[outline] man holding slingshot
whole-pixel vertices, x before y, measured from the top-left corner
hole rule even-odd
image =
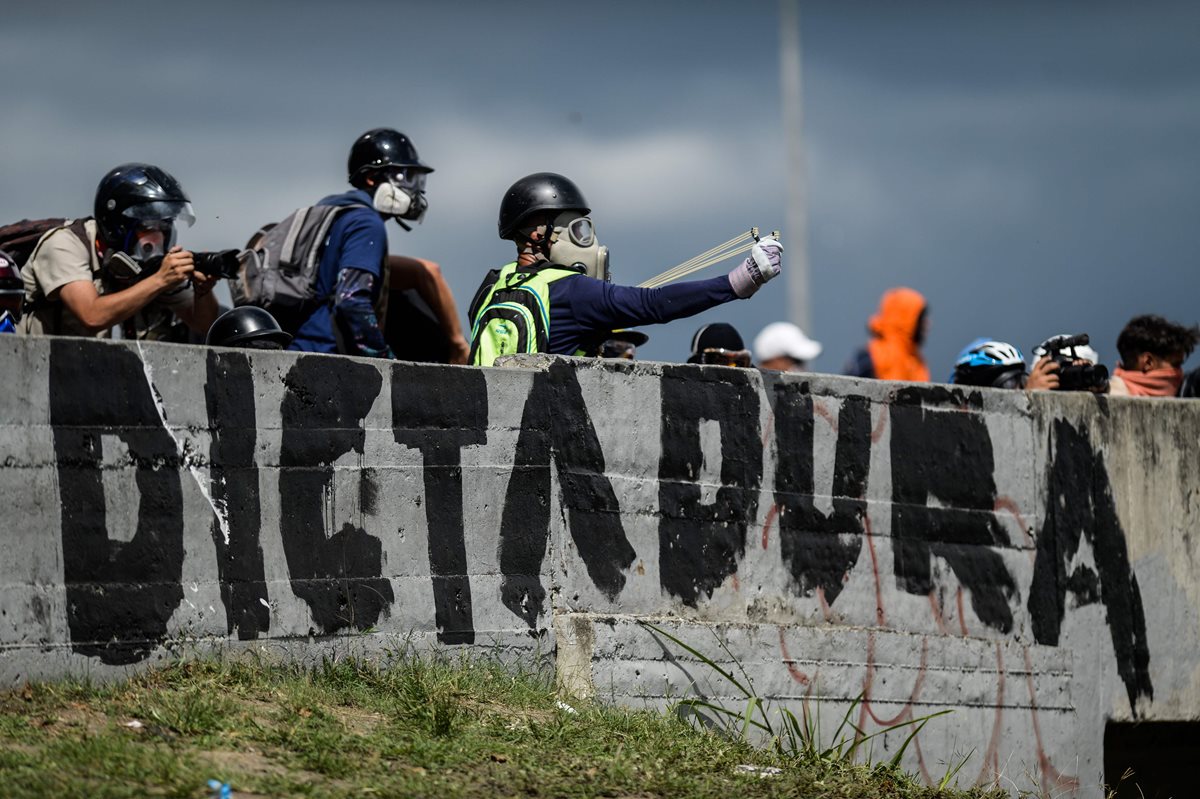
[[[686,318],[732,300],[747,298],[780,273],[782,245],[771,236],[749,243],[754,233],[746,233],[637,287],[611,284],[607,248],[598,244],[588,205],[579,188],[569,179],[556,173],[536,173],[520,179],[509,188],[501,202],[498,226],[500,238],[515,242],[518,260],[488,273],[469,307],[472,329],[471,364],[489,366],[501,355],[541,352],[570,355],[590,354],[617,329]],[[709,279],[667,284],[681,276],[749,249],[749,255],[728,274]]]

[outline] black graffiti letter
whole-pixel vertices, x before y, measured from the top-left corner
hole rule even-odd
[[[214,516],[212,534],[217,553],[218,579],[227,618],[227,632],[232,635],[235,629],[240,640],[256,639],[269,629],[270,617],[262,551],[259,540],[261,521],[258,474],[254,459],[257,435],[254,382],[249,358],[243,353],[208,351],[207,358],[206,405],[212,433],[210,456],[211,493],[214,503],[224,514],[225,526]]]
[[[473,644],[475,636],[463,521],[462,446],[486,443],[488,415],[486,382],[482,371],[446,368],[423,369],[414,380],[402,380],[413,368],[395,366],[392,375],[392,406],[394,438],[399,444],[421,450],[424,461],[425,504],[438,640],[445,644]]]
[[[1093,448],[1086,426],[1077,429],[1062,419],[1053,422],[1054,457],[1050,471],[1043,527],[1038,537],[1036,560],[1028,604],[1034,636],[1039,644],[1058,645],[1068,592],[1080,606],[1102,601],[1117,660],[1118,672],[1126,688],[1132,712],[1137,715],[1136,699],[1140,696],[1153,698],[1145,617],[1139,587],[1129,561],[1124,532],[1120,524],[1103,455]],[[1067,573],[1083,539],[1092,548],[1096,571],[1082,565]]]
[[[143,660],[166,635],[168,621],[182,600],[183,508],[179,458],[174,441],[162,424],[141,362],[135,353],[119,345],[74,339],[52,340],[49,370],[50,413],[61,501],[61,524],[68,625],[74,650],[109,664],[128,664]],[[102,472],[104,434],[121,440],[128,449],[128,463],[117,468],[134,468],[139,497],[136,532],[128,542],[109,539]],[[96,391],[96,374],[104,374],[104,390]]]
[[[382,388],[382,376],[376,367],[348,359],[308,356],[299,358],[283,380],[287,391],[282,403],[282,435],[279,482],[282,539],[294,593],[307,602],[317,623],[327,635],[348,626],[363,630],[375,625],[384,609],[390,606],[394,598],[390,582],[382,576],[382,549],[380,540],[348,522],[329,536],[325,518],[336,505],[332,498],[335,461],[346,452],[364,453],[365,432],[361,424]]]
[[[854,396],[843,398],[837,424],[837,440],[833,479],[833,510],[829,517],[816,509],[814,502],[814,402],[807,383],[774,381],[774,406],[777,459],[774,497],[779,510],[778,523],[782,555],[802,593],[819,588],[831,606],[843,589],[846,577],[857,561],[861,551],[871,441],[870,404],[866,398]]]
[[[550,511],[550,458],[557,466],[570,533],[593,583],[611,600],[625,587],[625,574],[636,555],[625,534],[615,493],[605,473],[605,461],[572,364],[556,359],[546,372],[537,372],[524,407],[512,473],[505,500],[500,533],[499,557],[502,574],[502,599],[507,607],[533,629],[544,608],[545,590],[539,578],[549,533]]]
[[[982,414],[960,410],[968,404],[980,407],[980,397],[946,389],[908,388],[898,391],[890,407],[893,496],[892,533],[895,543],[895,572],[898,584],[912,594],[929,594],[934,590],[931,556],[943,558],[970,593],[972,608],[982,622],[1006,634],[1012,630],[1013,618],[1010,602],[1016,595],[1016,584],[999,554],[991,548],[1010,544],[994,513],[997,496],[992,443]],[[939,500],[940,507],[927,507],[930,496]],[[924,404],[950,406],[941,409],[927,408]]]
[[[747,528],[756,517],[762,473],[762,445],[759,429],[759,397],[748,372],[731,369],[700,369],[674,366],[664,368],[661,384],[662,411],[659,500],[660,580],[663,588],[694,607],[702,593],[710,598],[714,589],[736,571],[739,558],[744,554]],[[697,481],[703,466],[700,426],[703,420],[717,421],[720,427],[721,481],[713,504],[701,504],[702,488]]]

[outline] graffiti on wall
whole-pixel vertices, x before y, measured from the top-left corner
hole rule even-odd
[[[382,541],[353,519],[332,518],[338,459],[364,456],[366,418],[381,398],[384,373],[363,361],[301,356],[285,371],[279,407],[262,407],[249,357],[241,353],[207,351],[205,404],[212,439],[207,453],[183,453],[166,427],[162,403],[141,359],[130,349],[86,341],[54,340],[50,362],[50,412],[61,497],[61,523],[68,626],[75,651],[114,664],[138,662],[166,639],[169,620],[182,601],[184,473],[202,456],[214,513],[212,532],[229,635],[251,640],[271,632],[262,546],[261,466],[257,462],[259,419],[278,418],[282,429],[278,469],[279,528],[292,591],[310,609],[317,636],[375,627],[397,601],[384,569]],[[1152,695],[1145,618],[1103,459],[1085,428],[1054,421],[1043,528],[1037,533],[1032,581],[1024,597],[1001,552],[1013,544],[999,518],[994,448],[977,395],[939,386],[897,389],[884,410],[889,433],[894,584],[904,593],[933,596],[937,561],[953,573],[981,622],[1002,635],[1014,630],[1014,614],[1026,607],[1036,642],[1057,646],[1066,608],[1101,603],[1131,706]],[[813,426],[826,412],[805,382],[764,376],[765,394],[751,371],[678,367],[663,370],[658,464],[658,577],[663,593],[694,607],[737,573],[767,490],[778,531],[782,561],[797,596],[815,595],[833,607],[871,540],[866,504],[872,453],[879,440],[868,398],[848,395],[828,421],[837,432],[832,464],[817,463]],[[544,564],[550,539],[554,469],[567,531],[592,584],[610,600],[619,599],[636,557],[574,365],[554,360],[546,370],[531,372],[499,520],[499,601],[535,635],[548,609]],[[469,578],[462,453],[489,440],[489,394],[482,370],[428,367],[413,381],[412,366],[392,366],[390,413],[394,443],[420,453],[431,587],[438,639],[450,645],[474,642],[476,593]],[[136,530],[110,534],[102,471],[114,468],[133,470],[138,493]],[[707,496],[698,481],[703,459],[702,425],[719,429],[720,483]],[[360,468],[356,492],[359,514],[376,514],[379,489],[371,468]],[[832,466],[832,509],[818,510],[815,483]],[[110,391],[94,392],[86,384],[97,370],[109,376]],[[1095,567],[1073,566],[1084,543],[1093,551]],[[765,458],[775,458],[773,483],[763,484]]]

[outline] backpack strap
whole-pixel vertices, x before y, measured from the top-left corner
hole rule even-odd
[[[43,234],[31,252],[26,264],[33,260],[45,242],[55,233],[61,230],[68,230],[79,240],[88,254],[89,268],[95,274],[98,270],[92,267],[92,250],[95,246],[86,230],[85,224],[91,218],[75,219],[69,223],[50,229]],[[52,299],[39,292],[39,296],[23,302],[22,309],[22,314],[50,309],[54,311],[53,328],[53,334],[57,335],[61,333],[62,327],[63,303],[61,299]],[[100,260],[97,255],[96,262]]]

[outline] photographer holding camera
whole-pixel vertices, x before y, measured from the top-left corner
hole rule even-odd
[[[1108,388],[1108,371],[1104,366],[1096,364],[1096,353],[1088,345],[1088,335],[1060,335],[1049,339],[1033,350],[1038,359],[1030,373],[1026,374],[1024,357],[1018,348],[1006,342],[984,338],[976,339],[959,353],[950,380],[953,384],[1029,390],[1084,390],[1102,394]]]
[[[1053,336],[1036,347],[1032,352],[1037,359],[1027,379],[1024,388],[1032,390],[1090,391],[1094,393],[1107,393],[1109,385],[1109,375],[1106,367],[1097,363],[1097,355],[1089,345],[1088,334]]]
[[[189,200],[176,180],[158,167],[134,162],[116,167],[101,180],[95,197],[93,217],[72,221],[50,230],[41,237],[21,272],[26,293],[20,333],[108,337],[113,324],[123,324],[126,337],[155,338],[162,322],[176,316],[197,332],[204,333],[216,317],[217,305],[211,292],[218,276],[199,271],[194,254],[175,245],[175,223],[180,220],[189,226],[195,221]],[[223,254],[211,254],[206,263],[215,266],[223,262]]]

